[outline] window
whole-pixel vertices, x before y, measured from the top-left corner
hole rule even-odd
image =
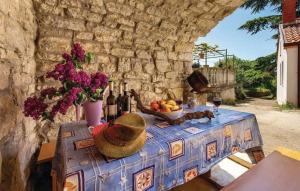
[[[283,80],[284,76],[284,63],[283,60],[280,64],[280,85],[283,86],[283,84],[284,78]]]

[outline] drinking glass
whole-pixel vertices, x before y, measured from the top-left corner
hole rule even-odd
[[[219,109],[218,109],[222,102],[222,99],[219,97],[214,97],[213,99],[214,109],[214,113],[217,115],[221,114],[219,113]]]

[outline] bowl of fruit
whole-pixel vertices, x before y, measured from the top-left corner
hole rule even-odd
[[[171,100],[161,100],[159,101],[155,101],[151,102],[150,106],[152,110],[165,114],[167,116],[172,119],[175,119],[181,116],[183,111],[182,107],[175,102],[177,101]]]

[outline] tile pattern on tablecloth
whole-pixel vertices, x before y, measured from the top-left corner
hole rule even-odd
[[[103,156],[97,149],[91,140],[91,136],[86,126],[85,122],[64,124],[60,129],[55,159],[53,161],[53,168],[57,173],[59,189],[62,189],[64,184],[70,189],[84,191],[120,191],[167,190],[191,180],[195,177],[208,171],[212,166],[233,153],[262,145],[262,141],[257,122],[253,114],[234,111],[230,110],[220,109],[221,115],[207,123],[195,123],[195,121],[188,121],[181,125],[177,125],[164,128],[159,128],[154,125],[155,118],[149,115],[141,114],[147,122],[147,140],[143,149],[131,156],[119,159],[114,159]],[[208,108],[200,107],[196,110],[203,110]]]

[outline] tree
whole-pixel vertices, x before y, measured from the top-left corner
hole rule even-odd
[[[244,60],[236,57],[234,58],[228,58],[227,63],[230,67],[234,63],[234,67],[236,72],[236,76],[237,88],[240,91],[244,89],[250,90],[261,89],[266,89],[270,91],[275,97],[276,93],[276,53],[263,57],[258,58],[255,60]],[[216,63],[215,66],[220,67],[226,63],[224,59]],[[238,97],[239,92],[236,92]]]
[[[248,0],[241,6],[246,9],[251,9],[253,14],[261,12],[263,10],[268,7],[272,7],[275,13],[278,13],[273,15],[263,17],[259,17],[248,21],[239,28],[239,29],[248,31],[251,35],[257,34],[258,32],[266,30],[278,30],[278,26],[281,21],[282,15],[281,16],[282,8],[282,0]],[[299,13],[300,9],[299,4],[297,6],[297,13]],[[279,34],[275,34],[272,38],[277,39],[278,35]]]
[[[196,45],[194,46],[193,51],[193,59],[198,61],[198,63],[192,64],[194,65],[192,66],[196,68],[200,66],[199,64],[199,60],[205,58],[205,62],[207,65],[207,54],[209,53],[213,53],[217,51],[218,47],[218,45],[210,45],[207,43],[202,43],[198,45]]]

